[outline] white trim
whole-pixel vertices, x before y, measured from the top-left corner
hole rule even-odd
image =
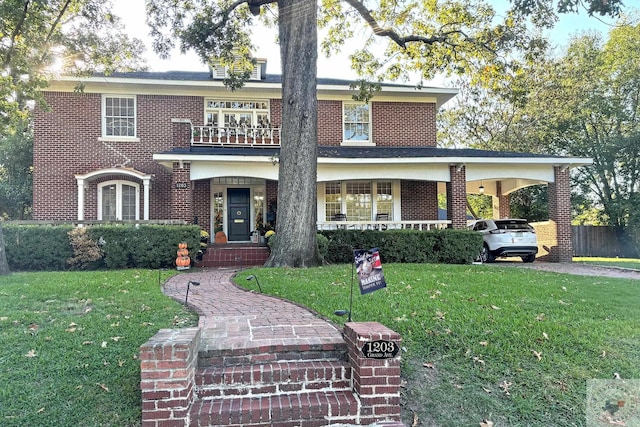
[[[130,186],[135,188],[135,220],[139,220],[140,198],[140,185],[136,182],[125,180],[112,180],[99,183],[97,187],[97,219],[102,221],[102,193],[104,187],[116,185],[116,220],[122,220],[122,189],[124,185]]]
[[[375,142],[373,141],[372,128],[372,112],[371,103],[367,103],[354,101],[342,101],[342,140],[341,145],[346,146],[375,146]],[[367,123],[368,127],[368,140],[345,139],[345,134],[346,130],[345,126],[346,118],[345,110],[347,106],[363,107],[365,106],[367,107],[368,119]],[[365,123],[356,121],[357,122],[349,122],[352,123]]]
[[[137,96],[130,94],[119,94],[103,93],[101,97],[101,138],[106,141],[131,141],[138,138],[137,130],[138,126],[137,111]],[[134,135],[107,135],[106,116],[106,102],[107,98],[128,99],[133,99],[133,105]]]

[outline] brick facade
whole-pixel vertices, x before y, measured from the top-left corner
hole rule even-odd
[[[467,227],[466,214],[467,210],[466,187],[466,168],[462,165],[451,165],[449,168],[451,178],[447,185],[447,210],[448,220],[450,220],[452,228],[462,229]]]
[[[553,262],[571,262],[573,254],[572,243],[571,214],[570,191],[570,180],[568,168],[564,168],[556,166],[554,170],[555,181],[548,184],[549,208],[549,212],[550,222],[555,223],[555,241],[546,242],[549,249],[549,260]]]
[[[419,181],[402,181],[401,186],[401,210],[403,220],[438,220],[438,207],[437,186],[437,182]]]

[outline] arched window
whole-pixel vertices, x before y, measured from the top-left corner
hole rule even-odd
[[[105,220],[109,221],[122,220],[139,220],[139,214],[140,186],[136,183],[128,181],[109,181],[98,184],[98,220]]]

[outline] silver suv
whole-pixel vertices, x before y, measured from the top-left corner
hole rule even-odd
[[[538,249],[535,231],[524,219],[486,219],[477,221],[470,227],[475,231],[482,233],[484,242],[480,257],[480,261],[484,263],[494,262],[497,257],[505,257],[516,256],[521,257],[522,261],[528,263],[534,262]]]

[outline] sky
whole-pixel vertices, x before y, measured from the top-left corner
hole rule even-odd
[[[193,52],[183,55],[175,51],[168,60],[163,60],[153,53],[151,42],[145,22],[145,15],[144,0],[114,0],[114,12],[121,17],[128,33],[144,41],[147,47],[146,58],[150,71],[206,71],[207,67],[201,63],[197,56]],[[585,13],[580,15],[573,14],[562,16],[560,21],[550,33],[550,38],[553,44],[559,47],[566,46],[571,36],[586,30],[595,30],[606,34],[614,22],[612,18],[599,18],[590,17]],[[255,31],[253,43],[258,47],[254,53],[255,57],[267,59],[267,74],[280,74],[280,67],[279,48],[275,42],[275,32]],[[325,78],[334,78],[355,79],[355,73],[351,70],[348,56],[350,49],[346,45],[342,53],[329,59],[325,58],[323,54],[319,52],[318,67],[318,76]],[[493,4],[506,3],[506,0],[492,0]]]

